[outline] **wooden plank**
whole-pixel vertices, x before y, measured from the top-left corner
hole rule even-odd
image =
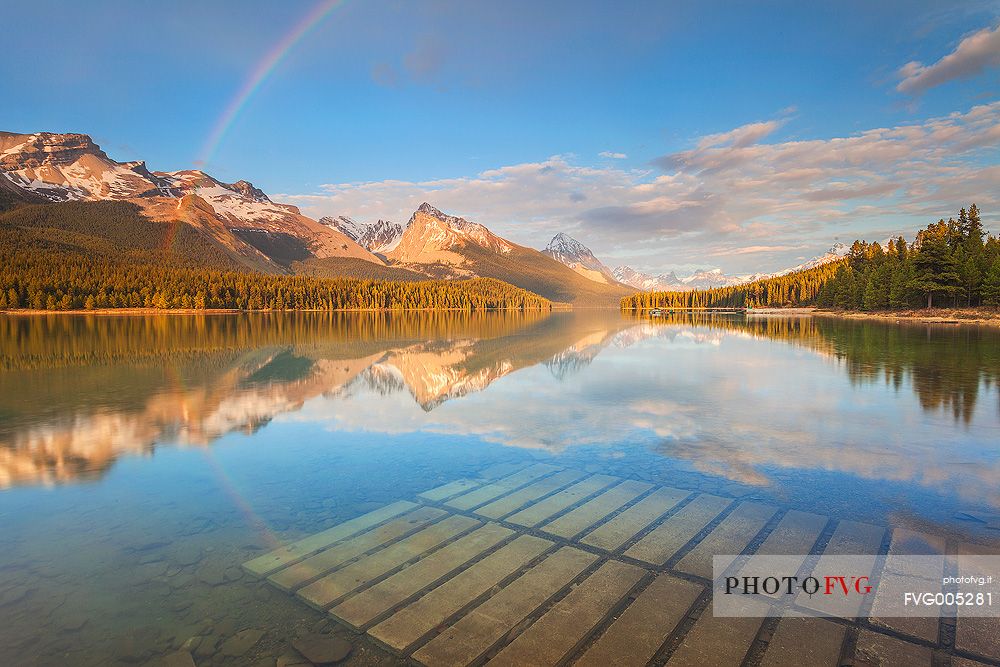
[[[476,480],[466,479],[459,479],[418,494],[419,497],[432,502],[438,502],[480,486],[482,482]]]
[[[1000,632],[997,627],[1000,622],[996,617],[969,617],[968,612],[969,607],[958,607],[958,618],[956,622],[956,647],[961,650],[985,658],[1000,661]],[[997,551],[994,549],[968,543],[958,544],[957,554],[955,558],[958,576],[982,576],[991,574],[976,557],[986,556]],[[968,591],[970,586],[960,586],[960,590]],[[995,598],[993,604],[999,603]]]
[[[369,634],[397,651],[406,652],[422,638],[470,603],[553,546],[553,542],[528,535],[522,535],[508,544],[420,598],[370,630]],[[408,569],[399,574],[405,574]]]
[[[920,590],[941,592],[945,564],[946,540],[942,537],[902,528],[895,528],[892,533],[885,570],[881,574],[870,616],[873,623],[911,637],[915,637],[933,643],[937,643],[939,634],[939,617],[894,616],[896,611],[881,613],[883,609],[898,610],[898,602],[906,593],[914,590],[915,578],[925,580],[919,584]],[[909,556],[934,556],[934,559],[920,558],[909,558]]]
[[[839,523],[823,553],[827,555],[874,555],[878,553],[885,532],[883,528],[874,525],[844,520]]]
[[[580,542],[611,552],[617,551],[636,535],[678,504],[682,500],[689,496],[691,492],[667,487],[662,487],[609,521],[595,529],[583,538]]]
[[[791,510],[784,515],[775,528],[754,553],[758,555],[780,555],[785,556],[800,555],[799,567],[803,564],[829,520],[824,516]],[[774,573],[765,564],[758,561],[756,565],[748,565],[739,571],[740,576],[759,577],[769,576]]]
[[[571,547],[562,547],[463,617],[413,654],[413,658],[425,665],[436,667],[463,667],[480,659],[508,633],[597,560],[596,556]]]
[[[766,652],[761,663],[761,667],[799,667],[806,664],[812,667],[838,667],[846,630],[845,626],[818,618],[804,617],[784,617],[780,622],[774,634],[768,644]]]
[[[651,484],[632,480],[628,480],[615,486],[567,513],[542,526],[541,531],[568,539],[582,532],[608,515],[652,488]]]
[[[939,635],[939,616],[899,616],[900,601],[904,599],[905,593],[917,590],[942,592],[943,559],[941,571],[936,581],[915,579],[912,575],[883,571],[875,591],[876,595],[869,616],[873,624],[894,630],[899,633],[937,644]]]
[[[885,532],[881,527],[869,524],[843,520],[838,524],[822,556],[877,555]],[[796,597],[796,603],[804,608],[820,610],[829,615],[844,618],[856,618],[866,600],[861,596],[810,596],[803,592]],[[872,576],[873,572],[859,572],[851,576]],[[873,558],[872,566],[876,565]]]
[[[449,576],[455,570],[514,535],[514,531],[494,523],[489,523],[440,549],[367,589],[351,597],[332,609],[330,613],[354,628],[360,630],[408,599]]]
[[[264,577],[282,568],[300,561],[337,542],[418,507],[415,503],[407,501],[398,501],[287,545],[247,562],[243,566],[245,570],[254,575]]]
[[[675,568],[683,572],[708,579],[713,579],[713,555],[739,555],[755,536],[760,532],[778,509],[772,506],[753,502],[742,502],[698,544],[679,561]]]
[[[929,648],[906,642],[866,630],[860,630],[854,657],[854,664],[865,665],[876,665],[880,667],[933,667],[933,651]]]
[[[526,467],[525,462],[511,463],[499,463],[493,464],[480,471],[479,477],[483,479],[495,479],[509,475]]]
[[[731,500],[707,494],[701,494],[647,534],[634,545],[625,551],[625,555],[657,566],[663,565],[681,548],[730,505]]]
[[[528,527],[536,526],[557,513],[562,511],[585,498],[621,480],[620,478],[599,474],[587,478],[571,486],[566,489],[520,511],[505,520],[511,523]]]
[[[538,499],[586,476],[583,471],[572,470],[565,470],[533,483],[526,487],[502,497],[475,510],[475,513],[493,519],[499,519],[519,509],[526,504]]]
[[[668,667],[740,667],[764,620],[762,617],[717,617],[713,616],[711,607],[707,607],[686,635],[667,663]],[[748,608],[753,607],[766,608],[765,604],[755,600],[742,601]]]
[[[326,609],[348,594],[366,586],[410,560],[469,530],[480,526],[481,522],[462,516],[451,516],[385,548],[321,578],[299,590],[298,595],[309,604],[319,609]]]
[[[444,504],[459,510],[468,510],[493,500],[535,480],[559,470],[556,466],[538,463],[514,474],[473,490],[449,500]]]
[[[641,593],[574,665],[578,667],[642,667],[648,663],[685,616],[688,610],[703,590],[702,586],[662,573]]]
[[[616,561],[608,561],[575,588],[486,664],[495,667],[520,667],[528,664],[537,667],[556,665],[578,647],[595,627],[610,615],[616,605],[623,600],[645,575],[645,571],[637,567]]]
[[[280,570],[269,577],[270,582],[283,590],[291,592],[313,581],[343,564],[369,551],[409,534],[448,514],[436,508],[424,507],[415,510],[396,519],[318,553],[300,562]]]
[[[826,517],[818,515],[794,510],[790,510],[784,515],[775,528],[756,551],[757,555],[808,555],[828,521]]]

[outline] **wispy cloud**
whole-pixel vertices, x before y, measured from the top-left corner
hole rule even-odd
[[[916,61],[909,62],[897,71],[901,80],[896,87],[898,91],[913,95],[918,95],[931,88],[956,79],[971,77],[980,73],[988,68],[1000,65],[1000,24],[993,28],[985,28],[963,39],[953,51],[929,66]]]
[[[627,154],[621,152],[601,151],[598,156],[611,159],[625,159],[628,157]]]
[[[974,200],[985,210],[989,226],[1000,208],[1000,168],[996,158],[1000,140],[1000,101],[912,124],[870,129],[849,136],[764,143],[785,120],[761,121],[691,140],[694,148],[661,156],[652,162],[660,170],[582,165],[567,156],[505,166],[462,177],[416,182],[395,180],[329,184],[310,194],[282,195],[312,215],[347,214],[362,220],[405,220],[424,199],[445,210],[482,222],[516,242],[541,248],[557,230],[573,234],[609,263],[627,263],[643,270],[656,272],[683,265],[705,265],[705,257],[717,257],[727,273],[778,270],[812,252],[821,252],[833,241],[881,237],[911,231]]]
[[[783,120],[770,120],[770,121],[750,123],[726,132],[708,135],[700,139],[697,148],[701,150],[716,146],[731,146],[735,148],[740,148],[752,145],[759,142],[770,135],[783,124]]]
[[[725,256],[732,255],[757,254],[762,253],[774,253],[802,249],[804,246],[786,245],[755,245],[738,248],[719,250],[710,253],[714,256],[725,255]]]

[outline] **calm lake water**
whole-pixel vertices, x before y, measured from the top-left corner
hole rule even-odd
[[[241,572],[240,564],[281,544],[496,464],[545,462],[888,526],[903,526],[1000,547],[1000,526],[960,517],[962,512],[1000,515],[1000,330],[970,326],[875,323],[804,317],[688,316],[651,322],[606,311],[545,314],[388,314],[101,317],[0,317],[0,665],[80,665],[143,664],[189,643],[199,664],[240,665],[288,653],[290,639],[311,629],[330,627],[324,615]],[[353,636],[355,664],[395,664],[392,656]]]

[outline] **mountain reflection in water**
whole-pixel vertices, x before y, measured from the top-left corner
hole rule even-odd
[[[577,445],[642,444],[657,455],[688,462],[697,470],[754,485],[773,485],[781,470],[834,470],[869,479],[904,480],[932,486],[956,482],[997,506],[1000,464],[988,443],[997,441],[998,407],[980,405],[1000,380],[1000,332],[988,328],[889,324],[827,318],[681,315],[655,321],[627,318],[612,312],[584,311],[547,314],[384,313],[215,315],[0,317],[0,486],[55,483],[101,476],[122,454],[149,454],[160,444],[206,446],[230,432],[252,434],[277,417],[329,423],[330,431],[364,430],[392,434],[423,430],[559,452]],[[850,382],[842,386],[828,379],[845,375]],[[920,410],[904,410],[915,395]]]

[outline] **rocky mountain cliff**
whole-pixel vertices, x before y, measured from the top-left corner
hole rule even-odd
[[[150,171],[144,162],[116,162],[86,135],[46,133],[22,134],[0,132],[0,178],[6,190],[22,195],[27,202],[51,202],[121,200],[136,203],[147,217],[161,222],[184,222],[202,232],[207,242],[222,247],[243,265],[256,270],[287,272],[292,262],[316,258],[347,258],[384,265],[383,261],[341,232],[302,215],[295,206],[272,202],[263,191],[244,179],[230,184],[219,181],[201,170],[165,172]]]
[[[369,224],[359,223],[347,216],[322,217],[318,222],[332,227],[344,233],[370,251],[379,255],[383,255],[394,249],[399,244],[405,229],[400,224],[380,219],[376,222]]]
[[[446,214],[424,201],[412,215],[403,234],[395,248],[388,254],[388,258],[406,264],[440,264],[451,265],[457,268],[467,262],[461,251],[471,246],[502,255],[511,253],[515,245],[494,234],[484,226],[459,217]]]

